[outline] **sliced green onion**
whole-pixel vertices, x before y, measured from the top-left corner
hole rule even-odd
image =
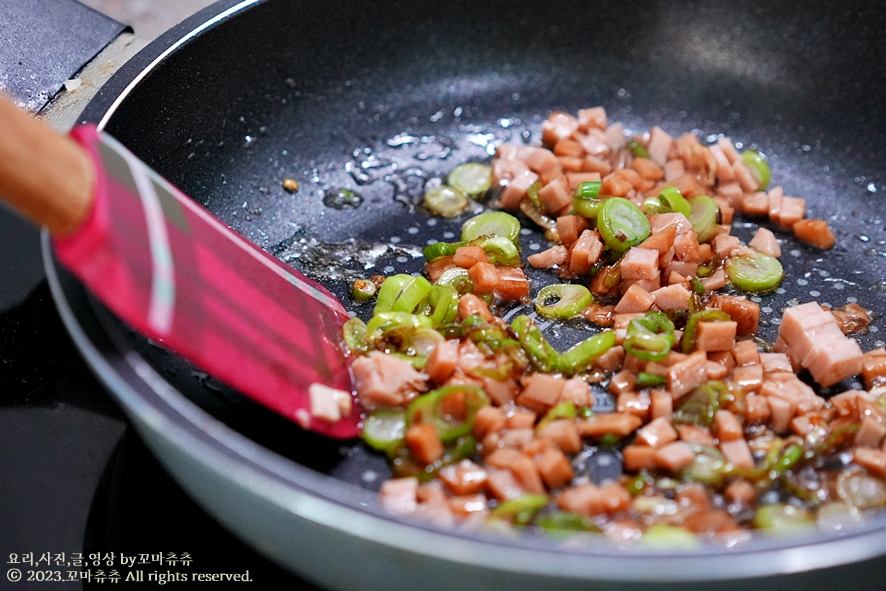
[[[519,265],[521,262],[519,250],[513,241],[503,236],[494,236],[475,240],[473,244],[482,247],[490,263],[498,265]]]
[[[590,181],[581,183],[576,189],[573,196],[573,209],[576,214],[592,219],[596,219],[600,208],[606,200],[598,198],[601,182]]]
[[[371,300],[376,295],[378,288],[375,283],[370,280],[359,278],[354,280],[351,292],[352,297],[357,300],[363,302]]]
[[[518,241],[520,229],[520,223],[517,218],[505,212],[489,211],[480,214],[465,221],[462,227],[462,234],[461,239],[466,242],[472,242],[482,237],[492,237],[499,236],[507,238],[516,245]]]
[[[689,202],[691,209],[689,220],[696,232],[699,243],[703,243],[708,241],[716,235],[719,229],[720,210],[716,201],[707,195],[699,195],[690,199]]]
[[[484,194],[490,188],[492,181],[492,170],[490,166],[479,163],[465,163],[454,168],[447,177],[447,184],[452,187],[471,197],[478,197]]]
[[[580,342],[558,356],[557,369],[566,375],[573,375],[587,369],[595,359],[610,349],[615,345],[616,337],[614,331],[608,330],[592,336]]]
[[[368,338],[368,333],[367,326],[360,318],[354,317],[345,322],[343,326],[343,336],[346,346],[353,355],[358,355],[365,354],[372,350],[371,344]]]
[[[813,516],[808,510],[789,504],[771,504],[759,507],[754,515],[753,522],[757,528],[764,529],[774,533],[779,533],[795,531],[799,527],[811,526],[814,522]]]
[[[661,213],[665,213],[668,209],[658,197],[646,197],[640,207],[640,209],[648,216],[655,215]]]
[[[367,334],[371,336],[377,331],[384,333],[394,330],[405,328],[432,328],[430,318],[424,315],[413,314],[404,312],[381,312],[374,315],[366,325]]]
[[[697,388],[690,394],[681,399],[673,412],[672,421],[675,425],[685,424],[708,427],[712,424],[716,412],[720,407],[720,398],[718,390],[710,384],[703,384]]]
[[[728,279],[735,288],[745,292],[756,293],[763,293],[775,289],[782,281],[784,277],[784,270],[777,258],[761,253],[732,256],[727,261],[725,268]]]
[[[697,548],[701,545],[695,534],[682,527],[660,523],[652,524],[643,534],[638,543],[644,547],[666,551]]]
[[[650,235],[650,224],[645,214],[635,205],[627,199],[614,197],[606,200],[599,212],[597,219],[599,231],[607,246],[615,252],[625,252],[631,247],[639,244]]]
[[[741,155],[743,161],[748,167],[759,182],[759,186],[758,190],[762,191],[766,189],[771,179],[771,170],[764,155],[760,152],[755,150],[746,150]]]
[[[697,329],[700,322],[711,322],[728,321],[732,320],[731,316],[727,313],[718,309],[704,309],[692,314],[686,324],[682,338],[681,344],[683,353],[691,353],[695,349]]]
[[[575,284],[554,284],[543,287],[539,292],[535,300],[535,308],[538,313],[547,318],[573,318],[587,308],[594,301],[590,292],[584,285]]]
[[[544,186],[542,183],[537,181],[531,185],[527,191],[527,195],[530,201],[536,208],[540,208],[541,204],[540,199],[538,193]]]
[[[469,202],[468,198],[464,193],[447,185],[443,185],[432,189],[425,193],[423,200],[425,206],[434,213],[443,217],[455,217],[467,209]]]
[[[644,372],[639,372],[637,380],[637,385],[641,388],[647,388],[656,387],[665,384],[667,380],[666,376]]]
[[[473,292],[473,284],[467,269],[456,267],[447,270],[442,273],[435,284],[438,285],[448,285],[454,287],[459,294],[462,295]]]
[[[423,249],[423,253],[427,261],[430,262],[442,256],[453,256],[458,248],[467,244],[464,242],[455,242],[451,243],[445,242],[438,242],[427,246]]]
[[[563,419],[575,419],[577,415],[577,410],[575,404],[571,401],[565,401],[552,406],[539,421],[535,427],[536,432],[540,432],[552,421]]]
[[[699,445],[692,446],[696,453],[693,462],[679,473],[683,479],[699,482],[719,488],[726,476],[724,470],[726,463],[722,454],[717,448]]]
[[[796,466],[805,455],[805,449],[801,446],[795,444],[791,444],[786,448],[784,452],[774,464],[773,469],[777,474],[782,475]]]
[[[627,147],[635,156],[643,158],[651,158],[647,150],[640,142],[635,139],[628,140]]]
[[[361,435],[364,441],[372,448],[387,453],[391,453],[403,443],[406,427],[406,417],[404,409],[381,409],[373,412],[365,419]]]
[[[669,185],[662,188],[659,194],[659,198],[663,206],[669,211],[683,214],[688,219],[691,215],[691,207],[689,203],[679,190],[674,185]]]
[[[527,493],[515,498],[509,499],[502,502],[491,511],[491,516],[498,518],[512,518],[515,524],[526,525],[530,523],[537,512],[548,504],[549,498],[545,495]]]
[[[386,277],[380,288],[374,313],[395,311],[396,312],[413,312],[430,291],[432,286],[428,280],[421,276],[416,276],[405,274],[399,274]]]
[[[599,529],[590,518],[579,514],[567,511],[556,511],[552,513],[538,516],[535,521],[536,525],[549,534],[554,534],[568,532],[595,531],[599,531]]]
[[[512,322],[511,327],[517,336],[520,343],[533,365],[539,370],[545,372],[553,372],[559,367],[559,354],[547,341],[539,328],[529,316],[519,315]]]
[[[458,384],[445,386],[416,398],[409,406],[407,412],[407,425],[421,423],[434,425],[442,442],[447,443],[469,434],[473,426],[475,416],[478,410],[489,403],[489,398],[481,388],[470,384]]]
[[[641,316],[635,317],[629,322],[626,333],[626,337],[623,344],[625,351],[629,354],[644,360],[657,361],[664,359],[670,353],[675,341],[675,325],[663,312],[652,310]]]
[[[428,295],[428,300],[430,308],[430,316],[432,324],[435,328],[445,324],[453,323],[458,316],[458,306],[459,294],[455,287],[451,285],[437,283],[432,288]]]

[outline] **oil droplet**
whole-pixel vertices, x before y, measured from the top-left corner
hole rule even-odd
[[[324,196],[323,203],[327,206],[339,210],[346,208],[357,208],[363,203],[363,197],[349,189],[343,188],[330,189]]]
[[[871,288],[874,291],[881,293],[886,293],[886,280],[880,280],[872,285]]]

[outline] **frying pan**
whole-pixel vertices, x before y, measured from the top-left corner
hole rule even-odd
[[[837,306],[852,300],[871,310],[886,311],[886,190],[882,88],[886,88],[885,16],[879,3],[503,1],[389,2],[223,0],[166,33],[122,67],[87,106],[80,119],[98,123],[154,168],[246,237],[328,285],[357,316],[371,311],[347,298],[351,278],[360,275],[421,270],[421,248],[432,240],[452,240],[465,216],[447,222],[431,217],[419,206],[423,189],[463,161],[487,160],[499,141],[538,141],[541,122],[549,112],[603,105],[611,118],[638,132],[657,124],[674,134],[696,129],[704,138],[721,133],[768,153],[776,184],[809,200],[808,216],[828,219],[839,239],[838,247],[822,253],[781,234],[787,280],[778,291],[761,297],[761,336],[772,342],[783,306],[813,300]],[[705,547],[687,552],[621,549],[595,538],[554,539],[530,533],[512,538],[493,533],[457,531],[383,513],[374,492],[388,473],[385,461],[356,442],[327,441],[269,414],[121,325],[55,262],[49,246],[43,249],[50,283],[64,322],[90,365],[117,398],[150,448],[185,489],[226,527],[279,563],[331,589],[685,589],[880,588],[886,568],[886,514],[871,514],[862,525],[794,536],[761,536],[732,548]],[[882,345],[885,327],[879,315],[860,341],[865,350]],[[521,236],[524,252],[546,247],[542,235],[528,227]],[[733,232],[748,240],[758,223],[739,219]],[[577,336],[565,327],[548,335],[561,347]],[[282,190],[285,177],[299,181],[297,193]],[[599,391],[599,409],[613,402]]]

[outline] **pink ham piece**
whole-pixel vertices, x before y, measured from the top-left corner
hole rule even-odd
[[[663,167],[667,162],[670,151],[674,141],[672,137],[659,127],[656,126],[651,129],[649,143],[647,147],[647,151],[651,159]]]
[[[410,362],[378,351],[374,351],[365,356],[358,357],[352,364],[358,398],[361,404],[369,410],[379,407],[394,407],[406,405],[420,393],[426,391],[428,376],[415,370]]]
[[[757,231],[755,235],[748,244],[753,250],[777,258],[781,257],[781,249],[773,232],[766,228],[761,227]]]
[[[815,301],[788,308],[785,312],[779,329],[777,347],[790,358],[798,359],[801,366],[808,369],[817,383],[824,387],[828,387],[854,375],[861,373],[863,353],[855,340],[844,336],[833,315],[823,309]]]

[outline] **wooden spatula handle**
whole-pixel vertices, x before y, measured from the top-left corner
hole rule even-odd
[[[82,147],[68,137],[60,134],[44,123],[17,108],[12,102],[0,95],[0,196],[6,203],[38,225],[47,227],[52,235],[65,236],[74,232],[88,213],[93,197],[94,173],[92,162]]]

